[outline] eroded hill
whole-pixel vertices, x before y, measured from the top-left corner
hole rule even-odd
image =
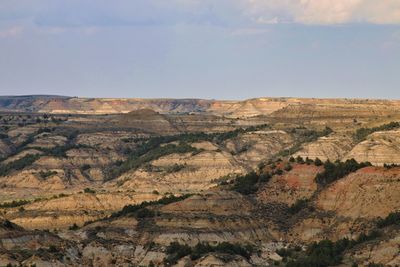
[[[371,263],[395,266],[400,264],[398,245],[400,209],[400,151],[398,102],[394,101],[366,100],[260,99],[241,101],[87,99],[44,97],[11,98],[0,100],[3,109],[14,110],[0,113],[0,265],[77,266],[261,266],[267,265],[286,266],[364,266]]]

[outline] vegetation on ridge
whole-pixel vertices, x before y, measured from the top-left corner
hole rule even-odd
[[[219,143],[231,138],[237,137],[239,134],[259,130],[268,127],[267,125],[261,125],[259,126],[254,126],[246,128],[240,128],[228,132],[207,134],[203,132],[197,133],[190,133],[168,136],[159,136],[153,137],[145,141],[139,139],[136,141],[143,141],[136,149],[127,152],[127,158],[128,159],[116,166],[112,166],[108,171],[108,176],[107,181],[117,177],[130,170],[138,168],[144,164],[170,154],[177,153],[198,153],[202,151],[189,145],[191,143],[202,141],[212,141]],[[177,144],[168,144],[172,142],[180,142]],[[167,145],[162,146],[163,144]]]
[[[191,195],[187,194],[185,195],[179,196],[169,195],[171,196],[166,196],[158,200],[149,202],[145,201],[139,204],[129,205],[124,206],[121,210],[113,213],[110,217],[111,218],[115,218],[125,216],[131,214],[133,214],[141,210],[150,206],[159,205],[165,205],[176,202],[181,201],[191,196]]]
[[[177,242],[172,242],[167,248],[168,257],[165,260],[165,264],[168,266],[175,264],[178,260],[184,257],[190,255],[191,260],[196,260],[204,255],[212,252],[228,254],[233,255],[239,255],[247,259],[249,259],[252,253],[254,253],[255,249],[253,246],[249,245],[234,244],[226,242],[223,242],[216,245],[211,245],[207,243],[199,243],[195,246],[191,247],[187,245],[183,245]]]
[[[40,156],[39,155],[35,155],[29,154],[17,160],[10,162],[9,163],[0,165],[0,176],[5,176],[9,175],[12,171],[21,170],[28,166],[29,166],[38,159],[39,159]]]
[[[329,160],[324,163],[324,172],[317,174],[315,179],[318,184],[324,186],[329,184],[348,175],[349,174],[367,166],[371,166],[371,163],[367,162],[358,163],[355,159],[350,159],[343,162],[339,161],[333,162],[329,161]]]
[[[158,146],[154,148],[149,149],[148,151],[144,149],[140,149],[137,151],[133,152],[129,155],[127,160],[109,170],[109,176],[108,180],[117,177],[126,172],[130,170],[139,168],[141,166],[146,163],[157,159],[163,156],[175,153],[190,153],[190,152],[194,153],[199,152],[199,149],[193,147],[183,142],[178,143],[180,144],[168,144],[164,146]]]
[[[391,212],[386,218],[382,219],[381,219],[377,222],[377,226],[380,228],[382,228],[393,225],[400,225],[400,211],[395,211],[397,212]]]
[[[288,212],[293,215],[299,213],[299,212],[307,207],[308,207],[309,201],[308,199],[298,199],[294,204],[289,207]]]
[[[375,127],[371,128],[361,128],[357,130],[353,137],[356,142],[360,142],[366,139],[367,136],[375,132],[380,131],[388,131],[400,128],[400,122],[390,122],[390,123]]]
[[[354,240],[350,240],[346,238],[333,242],[329,240],[323,240],[319,242],[315,242],[308,246],[304,254],[301,250],[295,249],[281,249],[276,252],[283,257],[285,262],[287,262],[286,267],[314,267],[335,266],[341,264],[343,259],[343,255],[345,251],[365,242],[373,240],[381,236],[380,232],[373,231],[368,234],[361,234],[358,238]]]
[[[232,189],[233,190],[242,194],[247,195],[252,194],[256,192],[258,188],[257,184],[266,182],[271,178],[271,174],[257,174],[257,173],[253,171],[245,175],[239,176],[235,179]]]
[[[295,138],[296,142],[289,148],[282,151],[278,153],[277,157],[286,157],[291,155],[301,150],[303,144],[315,141],[322,137],[326,136],[332,133],[333,131],[331,128],[327,127],[321,131],[311,130],[304,127],[298,127],[290,130],[289,133],[291,133]]]

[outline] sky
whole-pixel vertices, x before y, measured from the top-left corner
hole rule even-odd
[[[400,99],[400,0],[111,0],[0,0],[0,95],[50,94],[87,97],[193,98],[218,99],[245,99],[257,97],[270,97],[377,98]]]

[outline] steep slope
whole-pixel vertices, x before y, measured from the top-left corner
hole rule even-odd
[[[385,217],[391,212],[400,209],[400,168],[395,168],[388,170],[378,167],[368,167],[351,174],[346,177],[339,180],[322,191],[317,198],[317,206],[323,210],[334,211],[339,216],[349,217],[354,219],[359,218],[370,218]]]
[[[237,163],[231,154],[225,152],[219,151],[210,144],[206,145],[196,145],[205,151],[195,154],[191,153],[181,154],[173,154],[165,156],[151,162],[144,168],[127,172],[121,176],[116,180],[111,182],[109,186],[124,189],[133,189],[139,192],[152,192],[155,190],[161,193],[171,192],[175,193],[184,192],[196,192],[210,188],[216,185],[216,180],[222,177],[233,174],[239,174],[245,172],[245,169]]]
[[[40,231],[28,231],[8,221],[0,219],[0,265],[5,266],[8,264],[16,265],[20,265],[21,263],[26,266],[31,266],[35,264],[39,266],[60,266],[64,256],[74,259],[77,255],[77,250],[72,247],[70,243],[63,240],[57,236],[48,232]],[[68,264],[72,265],[71,260]]]
[[[338,160],[342,160],[345,156],[353,147],[353,141],[351,135],[343,135],[342,133],[338,133],[324,137],[320,137],[317,141],[307,144],[298,152],[293,155],[294,157],[298,157],[314,159],[318,158],[323,161],[329,160],[334,161]]]
[[[272,177],[270,181],[261,188],[257,193],[257,199],[263,203],[277,202],[280,203],[284,203],[288,205],[293,205],[298,199],[310,199],[317,189],[317,185],[315,181],[316,175],[322,171],[322,167],[318,167],[313,165],[299,164],[294,164],[292,170],[281,175],[276,175]]]
[[[133,213],[107,219],[90,224],[75,232],[69,233],[64,237],[76,240],[85,239],[82,256],[84,262],[92,261],[95,266],[106,266],[112,262],[119,264],[128,258],[131,263],[139,266],[148,265],[152,262],[158,266],[163,266],[170,256],[164,248],[175,242],[192,246],[201,243],[217,244],[223,242],[250,244],[258,243],[262,240],[268,242],[275,240],[264,221],[258,218],[253,218],[252,213],[254,207],[247,199],[235,193],[227,192],[209,192],[205,194],[195,195],[184,200],[161,206],[149,206],[148,209],[153,210],[157,215],[148,217],[139,216]],[[199,259],[181,258],[184,263],[192,265],[207,266],[227,257],[232,263],[241,262],[240,266],[250,266],[252,261],[267,263],[270,259],[268,253],[263,254],[262,258],[258,257],[246,259],[238,256],[216,253],[210,254],[205,252]]]
[[[400,164],[400,130],[396,130],[392,131],[386,131],[376,132],[368,136],[366,140],[356,145],[344,158],[346,159],[353,158],[360,162],[368,161],[375,165],[381,166],[385,164]]]
[[[36,201],[24,206],[23,212],[17,208],[13,210],[7,209],[6,218],[11,221],[27,229],[67,229],[74,224],[81,226],[87,222],[103,218],[110,215],[114,211],[122,209],[126,205],[140,203],[144,201],[152,201],[161,197],[155,194],[115,193],[88,193],[76,192],[76,193],[64,196],[50,198]]]
[[[285,131],[269,130],[262,130],[238,135],[238,137],[227,140],[224,145],[237,161],[242,163],[242,164],[250,166],[255,169],[260,162],[267,161],[283,150],[287,149],[293,145],[294,141],[293,137]]]
[[[376,242],[372,242],[368,244],[362,246],[347,255],[348,257],[353,256],[361,265],[367,265],[371,262],[374,262],[376,264],[381,264],[387,266],[396,266],[400,265],[400,255],[399,251],[400,237],[400,231],[390,231],[387,237],[382,240]]]

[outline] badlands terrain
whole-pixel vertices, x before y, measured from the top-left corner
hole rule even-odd
[[[400,100],[262,98],[239,101],[184,99],[94,99],[54,96],[0,96],[0,266],[292,266],[400,266]]]

